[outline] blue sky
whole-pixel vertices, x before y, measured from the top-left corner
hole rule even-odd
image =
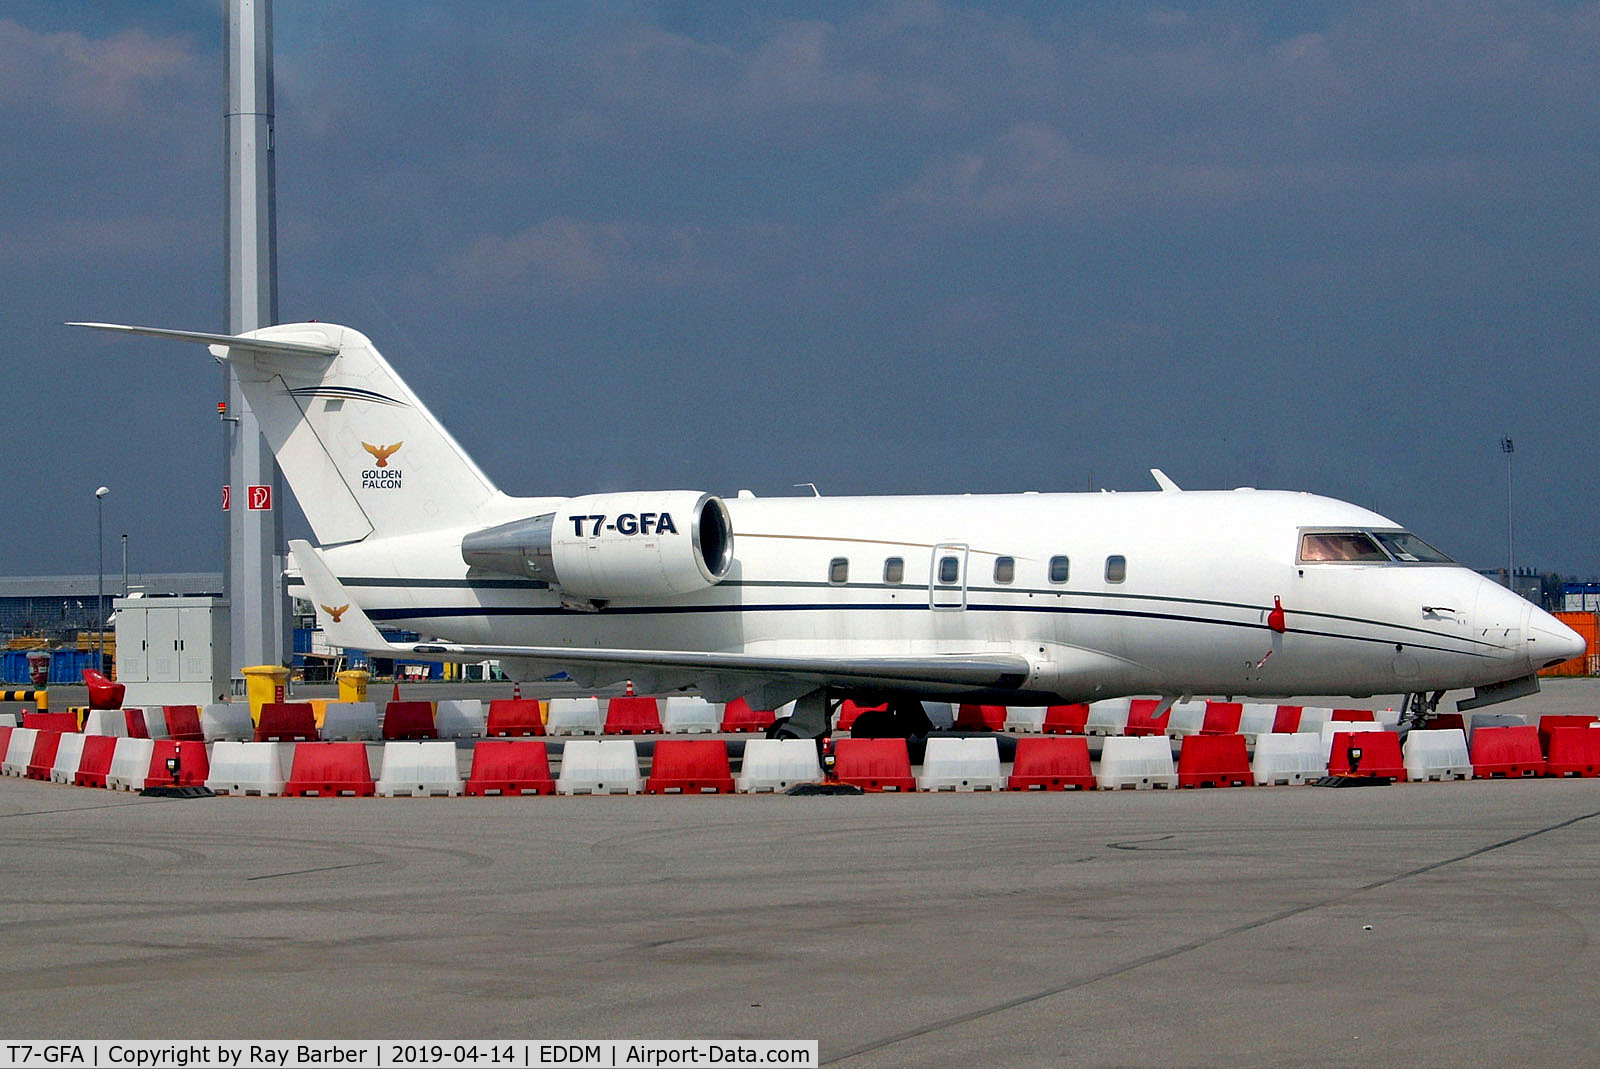
[[[1145,469],[1160,466],[1187,488],[1251,485],[1327,493],[1391,515],[1474,567],[1505,560],[1505,433],[1515,437],[1516,561],[1586,577],[1600,573],[1596,414],[1600,409],[1600,5],[1568,3],[1257,4],[861,3],[540,3],[428,0],[276,0],[280,316],[345,322],[366,332],[502,488],[514,494],[673,487],[780,495],[813,481],[827,494],[1154,488]],[[135,571],[220,567],[218,371],[192,348],[67,331],[69,318],[222,328],[222,0],[95,3],[0,0],[0,358],[7,400],[0,476],[0,575],[94,570],[94,486],[107,484],[106,530],[129,533]]]

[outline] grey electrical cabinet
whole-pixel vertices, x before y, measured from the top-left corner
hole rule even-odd
[[[117,680],[126,686],[125,704],[132,706],[191,704],[205,705],[230,692],[230,653],[229,604],[225,599],[205,597],[118,598],[114,601],[117,644]]]

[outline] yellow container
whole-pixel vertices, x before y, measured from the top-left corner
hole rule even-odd
[[[325,724],[325,718],[327,706],[336,700],[325,698],[312,698],[309,702],[313,710],[315,723],[320,730]]]
[[[245,666],[241,671],[245,679],[247,696],[253,721],[259,723],[262,706],[267,703],[285,700],[289,670],[277,665]]]
[[[365,702],[367,698],[367,687],[370,677],[369,671],[356,669],[339,672],[336,677],[339,685],[339,702]]]

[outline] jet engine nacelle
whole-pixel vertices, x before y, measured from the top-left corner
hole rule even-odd
[[[590,495],[566,500],[556,511],[475,532],[462,539],[462,555],[469,567],[542,580],[566,594],[588,600],[676,595],[709,588],[725,577],[733,557],[733,533],[727,508],[721,499],[695,490]]]

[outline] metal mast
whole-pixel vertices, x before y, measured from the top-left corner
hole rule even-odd
[[[226,75],[227,234],[226,275],[229,333],[240,333],[277,323],[271,0],[227,0]],[[228,462],[226,504],[226,594],[229,599],[232,635],[230,663],[234,672],[245,666],[283,664],[290,620],[282,585],[282,480],[271,452],[230,368],[224,372],[229,421],[224,423]]]

